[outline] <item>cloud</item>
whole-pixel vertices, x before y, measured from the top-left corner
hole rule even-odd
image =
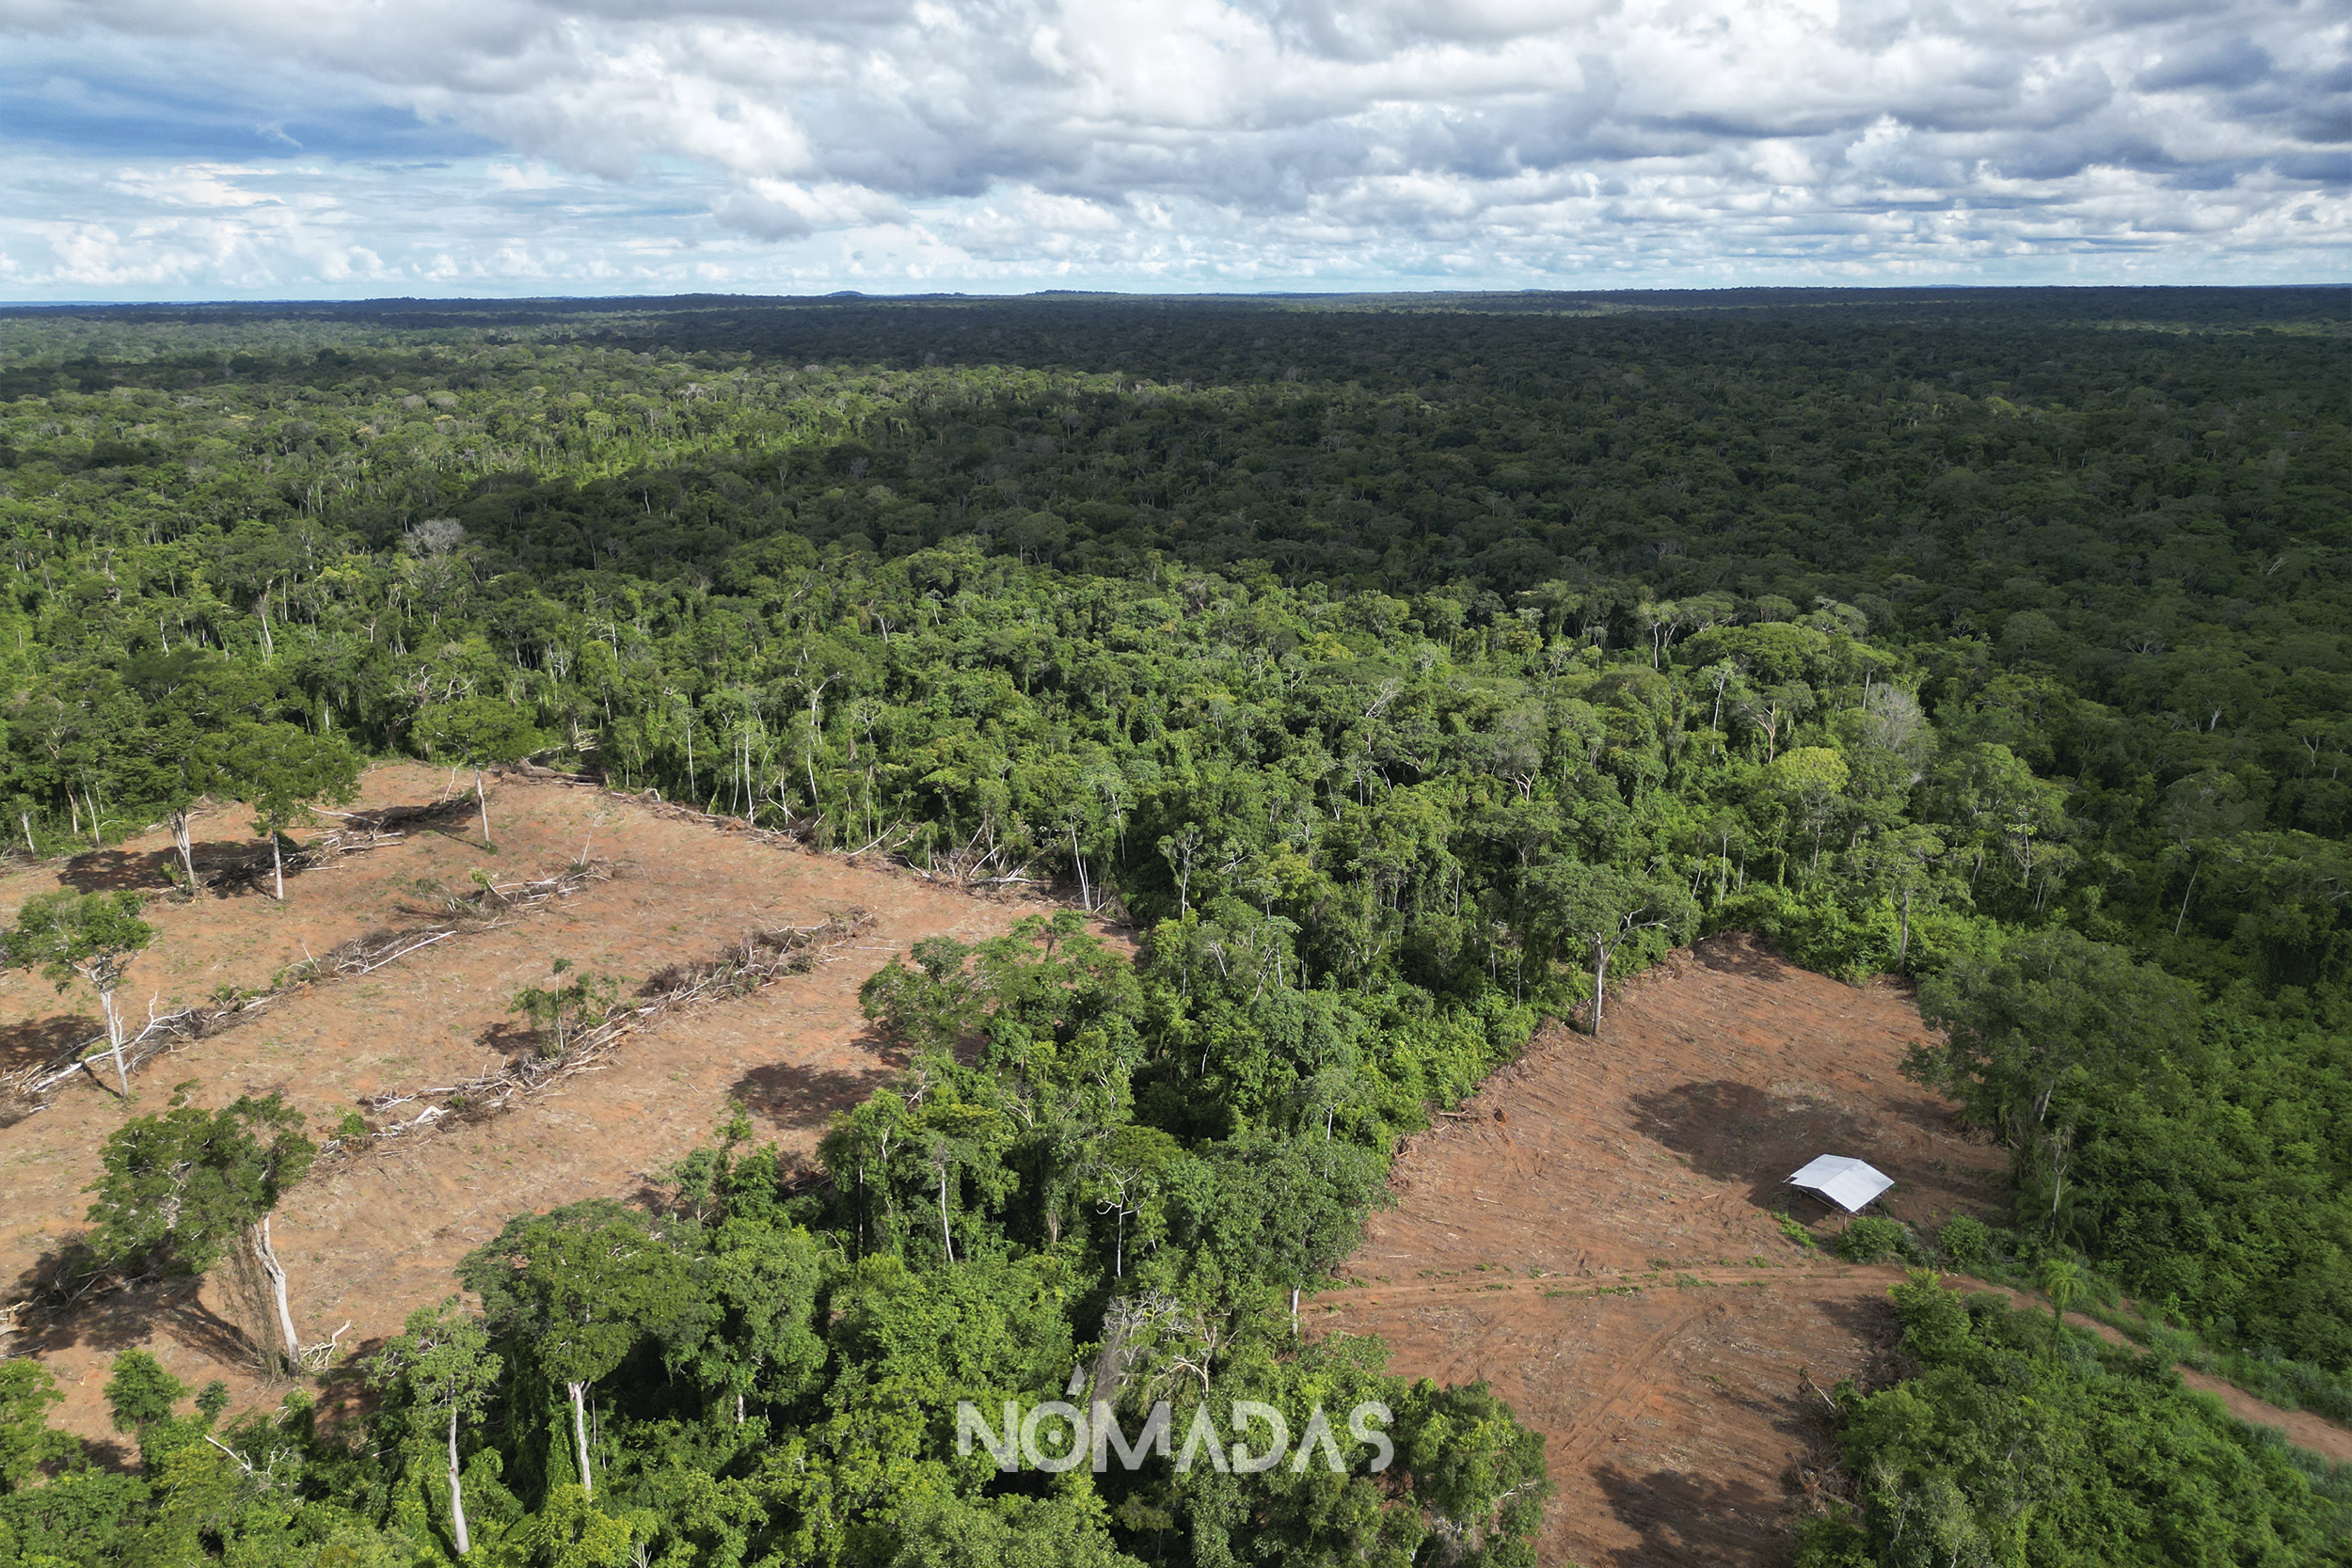
[[[883,194],[854,185],[829,183],[812,187],[787,181],[755,176],[719,200],[713,214],[723,225],[766,239],[798,238],[824,229],[850,229],[874,223],[894,221],[904,215],[898,202]]]
[[[591,0],[564,7],[516,0],[0,0],[0,88],[35,106],[1,182],[0,253],[14,289],[79,288],[95,243],[196,254],[142,223],[192,201],[209,169],[299,153],[319,174],[241,175],[233,190],[286,207],[278,229],[251,223],[227,253],[291,288],[307,255],[332,256],[356,234],[389,274],[451,284],[791,287],[850,277],[1009,287],[1041,277],[1176,287],[1428,277],[1503,283],[2065,275],[2180,279],[2341,276],[2346,211],[2336,169],[2352,145],[2352,21],[2319,0]],[[111,240],[56,249],[55,224],[100,219]],[[151,259],[119,267],[199,285],[205,271]],[[335,199],[331,219],[287,198],[294,187]],[[81,176],[112,164],[96,200]]]
[[[238,183],[241,169],[220,166],[186,166],[161,173],[135,168],[126,170],[112,182],[113,188],[141,200],[171,207],[197,207],[232,210],[277,203],[278,198]]]
[[[2190,46],[2165,52],[2137,74],[2136,85],[2149,91],[2159,92],[2203,87],[2244,87],[2270,76],[2277,68],[2268,52],[2248,38],[2237,36],[2210,40],[2182,40]]]
[[[541,161],[532,160],[520,165],[501,162],[491,162],[485,169],[485,178],[501,192],[543,192],[558,189],[562,182]]]

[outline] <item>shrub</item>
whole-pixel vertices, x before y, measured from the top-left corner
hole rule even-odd
[[[1990,1257],[1994,1237],[1992,1228],[1980,1221],[1970,1216],[1961,1215],[1948,1220],[1938,1232],[1938,1243],[1945,1256],[1960,1267],[1972,1270],[1982,1266]]]
[[[1862,1216],[1852,1219],[1835,1243],[1838,1257],[1854,1263],[1877,1263],[1899,1259],[1911,1261],[1923,1261],[1922,1251],[1904,1225],[1895,1219],[1879,1216]]]

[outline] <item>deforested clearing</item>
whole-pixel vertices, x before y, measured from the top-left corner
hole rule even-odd
[[[279,1206],[274,1226],[301,1332],[356,1352],[397,1330],[407,1312],[454,1291],[453,1264],[516,1212],[634,1194],[743,1102],[760,1136],[805,1157],[829,1114],[858,1101],[898,1066],[859,1012],[858,986],[888,958],[930,935],[983,939],[1036,908],[773,845],[592,786],[510,779],[488,786],[498,852],[485,853],[469,796],[445,822],[296,874],[282,907],[263,892],[149,905],[160,935],[123,985],[134,1016],[232,988],[262,993],[289,968],[374,929],[419,922],[478,870],[501,884],[548,876],[592,855],[617,872],[566,897],[417,952],[376,972],[294,988],[228,1029],[147,1064],[127,1104],[87,1074],[0,1134],[0,1271],[27,1286],[60,1244],[80,1234],[103,1142],[127,1117],[159,1109],[178,1092],[206,1107],[275,1091],[307,1116],[313,1136],[327,1137],[362,1099],[468,1079],[530,1045],[512,999],[563,960],[634,987],[658,970],[721,955],[751,929],[811,924],[853,909],[872,913],[874,926],[814,968],[741,997],[665,1016],[604,1062],[492,1117],[378,1141],[324,1164]],[[140,1285],[54,1315],[26,1311],[14,1349],[40,1355],[69,1397],[52,1420],[90,1439],[108,1435],[100,1387],[117,1353],[142,1346],[191,1386],[218,1377],[258,1395],[249,1344],[268,1338],[225,1269],[201,1281]],[[102,1033],[85,998],[18,971],[0,978],[0,1005],[20,1021],[0,1037],[11,1067]],[[169,839],[156,833],[107,851],[16,871],[0,885],[0,907],[60,885],[124,885],[160,893]],[[373,769],[356,809],[432,803],[448,796],[446,771],[399,765]],[[232,805],[199,819],[199,869],[254,849]],[[379,1127],[400,1120],[399,1107],[363,1118]]]
[[[1900,1369],[1887,1293],[1900,1269],[1844,1263],[1825,1248],[1845,1220],[1785,1178],[1822,1151],[1860,1156],[1897,1180],[1875,1209],[1930,1234],[1953,1215],[1997,1216],[2004,1198],[2005,1152],[1958,1127],[1953,1107],[1899,1075],[1905,1047],[1928,1034],[1906,985],[1883,978],[1858,988],[1798,968],[1748,938],[1731,934],[1704,942],[1627,985],[1597,1038],[1555,1028],[1399,1157],[1392,1181],[1397,1206],[1375,1216],[1341,1283],[1306,1306],[1310,1331],[1379,1335],[1403,1375],[1489,1384],[1546,1436],[1552,1497],[1538,1550],[1552,1564],[1781,1563],[1794,1556],[1798,1529],[1829,1502],[1822,1484],[1836,1469],[1829,1393],[1841,1379],[1883,1380]],[[2234,1412],[2342,1457],[2352,1433],[2211,1385],[2234,1398]]]

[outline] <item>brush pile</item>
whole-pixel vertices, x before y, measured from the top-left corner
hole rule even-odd
[[[441,895],[430,923],[374,931],[282,971],[266,990],[249,994],[224,988],[210,1002],[160,1014],[151,1002],[149,1020],[121,1046],[124,1070],[133,1074],[155,1059],[247,1021],[305,986],[364,975],[448,940],[495,929],[596,884],[628,875],[634,868],[601,859],[575,862],[551,877],[501,885],[482,879],[470,893]],[[76,1044],[44,1061],[0,1076],[0,1127],[9,1126],[44,1108],[64,1083],[113,1057],[107,1037],[101,1036]]]
[[[342,857],[403,842],[411,829],[437,826],[462,818],[474,809],[470,796],[421,805],[398,805],[344,815],[325,813],[338,817],[337,826],[283,853],[282,869],[288,875],[330,864]],[[246,892],[261,892],[272,885],[277,866],[267,852],[255,855],[242,855],[215,869],[199,872],[202,889],[224,896]]]
[[[360,1101],[372,1114],[399,1117],[371,1132],[368,1142],[419,1135],[447,1122],[482,1120],[501,1113],[538,1089],[596,1067],[627,1038],[669,1014],[699,1004],[748,995],[788,974],[804,974],[838,955],[876,923],[868,911],[853,910],[809,927],[754,929],[711,959],[668,966],[647,977],[632,999],[612,1006],[601,1021],[578,1033],[555,1056],[517,1055],[493,1072],[457,1084],[390,1092]],[[329,1146],[328,1152],[347,1151],[362,1140],[347,1138]]]

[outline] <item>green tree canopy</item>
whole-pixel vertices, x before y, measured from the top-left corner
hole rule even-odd
[[[284,899],[282,836],[287,828],[310,819],[312,806],[322,802],[344,803],[354,797],[360,760],[342,739],[310,734],[283,722],[252,722],[234,725],[218,742],[218,780],[255,810],[255,829],[270,839],[277,897]]]
[[[316,1148],[299,1132],[304,1118],[275,1095],[243,1098],[217,1111],[184,1104],[128,1121],[109,1136],[102,1155],[103,1174],[93,1187],[90,1245],[99,1258],[119,1268],[199,1274],[211,1269],[247,1228],[257,1224],[308,1171]]]
[[[77,977],[87,982],[99,995],[120,1093],[129,1096],[128,1070],[123,1053],[126,1032],[114,999],[132,958],[154,941],[154,927],[140,917],[144,900],[129,890],[83,894],[63,890],[29,898],[20,909],[14,926],[1,938],[9,965],[38,969],[62,991]]]
[[[485,845],[491,838],[481,773],[486,767],[518,762],[549,743],[547,738],[516,705],[485,696],[469,695],[454,701],[429,705],[419,713],[411,728],[412,738],[434,759],[472,768]]]

